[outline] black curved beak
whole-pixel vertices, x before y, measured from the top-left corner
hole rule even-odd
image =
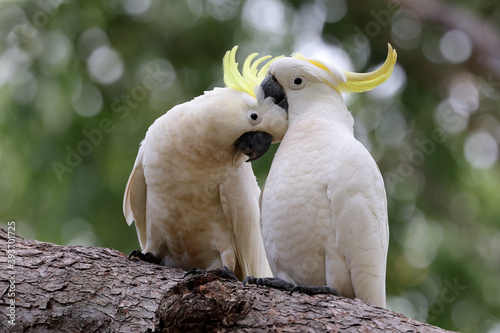
[[[235,145],[241,152],[250,158],[245,162],[253,161],[261,157],[266,153],[269,148],[271,144],[273,139],[272,135],[265,132],[259,131],[253,132],[247,132],[243,134],[235,141]]]
[[[270,97],[274,99],[275,104],[276,104],[284,109],[288,112],[288,106],[287,97],[284,89],[277,80],[272,74],[268,74],[264,80],[262,81],[261,86],[263,89],[265,98]]]

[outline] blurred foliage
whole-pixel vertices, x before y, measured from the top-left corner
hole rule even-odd
[[[18,235],[61,244],[96,245],[115,248],[126,253],[138,246],[135,229],[127,226],[122,214],[122,196],[139,144],[152,122],[167,110],[216,86],[222,86],[221,60],[225,51],[238,44],[241,59],[252,52],[277,55],[300,50],[307,55],[328,57],[344,70],[369,71],[384,60],[388,41],[398,50],[398,64],[391,79],[370,93],[345,96],[356,121],[356,135],[372,152],[385,178],[388,197],[391,234],[387,272],[388,305],[391,309],[448,329],[470,332],[500,332],[500,176],[498,158],[500,136],[499,113],[500,80],[476,66],[480,58],[467,34],[420,18],[397,1],[347,2],[343,0],[291,1],[281,0],[258,0],[78,1],[39,0],[35,1],[1,1],[0,11],[0,221],[16,220]],[[449,5],[460,6],[498,31],[500,11],[494,1],[463,0]],[[273,152],[253,164],[259,183],[263,184],[273,156]]]

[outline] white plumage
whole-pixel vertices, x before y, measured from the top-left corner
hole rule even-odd
[[[123,209],[128,224],[135,222],[142,253],[150,252],[165,265],[186,269],[194,268],[213,269],[225,266],[233,270],[238,278],[250,275],[264,276],[269,272],[259,228],[259,213],[258,200],[260,192],[250,163],[244,161],[248,158],[235,147],[235,142],[244,132],[263,131],[272,135],[275,142],[281,139],[287,127],[286,112],[269,99],[259,105],[255,98],[244,92],[230,88],[216,88],[201,96],[173,108],[154,122],[149,129],[140,147],[137,158],[126,188]]]
[[[283,86],[288,103],[289,126],[273,161],[261,198],[261,227],[267,256],[274,276],[294,284],[315,286],[328,285],[344,296],[352,298],[356,297],[380,306],[385,306],[385,285],[386,263],[389,238],[386,197],[383,180],[377,165],[365,147],[353,137],[354,122],[336,86],[347,78],[317,62],[310,62],[303,58],[285,58],[275,60],[268,70],[275,84]]]

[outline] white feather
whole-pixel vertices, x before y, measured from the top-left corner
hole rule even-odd
[[[279,142],[287,128],[286,111],[272,104],[260,108],[256,100],[241,92],[228,88],[217,88],[189,102],[176,106],[154,122],[149,129],[141,146],[125,192],[124,201],[124,213],[128,224],[135,221],[142,252],[149,252],[163,260],[163,264],[184,269],[196,268],[211,269],[226,266],[233,270],[240,279],[248,275],[264,276],[269,272],[259,228],[259,213],[258,200],[260,192],[250,164],[245,162],[247,157],[237,150],[234,143],[239,136],[248,131],[267,131]],[[249,121],[247,112],[254,108],[258,111],[262,118],[259,124]]]
[[[267,257],[274,275],[295,284],[316,285],[328,285],[336,289],[341,295],[352,298],[356,297],[380,306],[385,306],[385,277],[388,241],[388,232],[386,198],[382,176],[375,162],[367,150],[353,136],[353,120],[340,95],[330,86],[325,83],[314,69],[299,59],[286,58],[276,60],[269,69],[286,91],[289,107],[289,127],[275,156],[262,195],[261,225]],[[292,89],[288,86],[296,75],[308,80],[302,89]]]

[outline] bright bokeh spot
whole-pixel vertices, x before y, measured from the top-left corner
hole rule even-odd
[[[144,13],[150,8],[151,4],[151,0],[143,0],[139,1],[135,0],[126,0],[123,2],[123,6],[126,12],[130,15],[140,15]]]
[[[426,221],[423,216],[417,216],[419,217],[412,218],[409,224],[407,231],[405,245],[405,256],[411,265],[416,268],[424,268],[430,265],[436,256],[436,252],[442,241],[444,233],[442,227],[437,223],[431,223]]]
[[[69,39],[63,32],[59,31],[52,31],[43,37],[42,43],[43,47],[43,51],[41,55],[41,58],[43,69],[50,71],[58,68],[62,68],[69,60],[72,55],[72,45]]]
[[[445,59],[453,63],[461,63],[467,60],[470,56],[472,52],[472,43],[469,37],[463,32],[459,30],[451,30],[446,33],[441,39],[439,46],[440,46],[440,50]]]
[[[500,333],[500,322],[496,322],[488,331],[487,333]]]
[[[447,99],[440,102],[437,106],[434,112],[434,120],[438,127],[449,133],[458,133],[464,130],[468,123],[469,118],[468,114],[464,114],[456,110],[450,101],[451,100]]]
[[[479,306],[473,301],[471,301],[460,299],[453,303],[452,312],[451,316],[453,321],[457,327],[461,327],[463,331],[472,332],[477,330],[482,323],[481,316],[481,310]],[[456,296],[450,291],[447,293],[452,296]]]
[[[347,12],[348,7],[347,4],[345,0],[332,0],[326,2],[327,10],[326,22],[330,23],[334,23],[339,21],[344,18]]]
[[[122,76],[124,69],[123,61],[119,53],[108,46],[102,46],[93,51],[87,62],[90,75],[97,83],[106,84],[110,84],[118,80]]]
[[[38,84],[37,80],[34,76],[30,71],[23,71],[23,72],[15,76],[10,82],[9,86],[11,95],[18,103],[22,104],[26,104],[32,101],[37,93]]]
[[[467,138],[464,146],[465,156],[470,165],[475,168],[480,169],[488,169],[494,166],[497,162],[499,153],[498,148],[498,143],[495,139],[489,132],[483,131],[479,131],[470,134]]]
[[[404,314],[405,315],[411,317],[415,315],[417,310],[414,306],[409,300],[404,297],[398,296],[394,296],[396,297],[387,297],[387,308],[398,313]]]
[[[282,34],[286,33],[285,14],[285,5],[279,0],[247,0],[244,5],[243,10],[243,17],[242,15],[243,22],[253,29],[268,34]]]
[[[92,53],[97,48],[102,46],[109,45],[109,41],[107,36],[105,32],[101,29],[97,27],[95,27],[87,30],[82,33],[78,41],[78,48],[81,58],[87,59]]]
[[[321,33],[325,22],[327,17],[326,7],[311,3],[308,3],[301,6],[298,11],[295,15],[293,22],[293,31],[296,39],[303,38],[321,38]]]
[[[103,103],[103,99],[100,90],[92,84],[85,83],[78,86],[73,93],[72,98],[72,106],[76,113],[82,116],[87,117],[91,117],[97,115],[100,111],[102,107]]]
[[[455,110],[460,113],[467,116],[476,111],[479,106],[479,93],[474,82],[467,78],[461,78],[463,79],[453,80],[449,88],[449,99],[450,103]]]
[[[327,43],[319,37],[315,38],[304,38],[297,41],[294,46],[295,50],[302,53],[307,59],[308,57],[319,61],[330,67],[339,69],[352,71],[353,65],[350,58],[346,52],[338,46]]]
[[[74,246],[78,245],[85,246],[94,246],[99,245],[99,241],[94,228],[88,221],[80,217],[76,217],[66,223],[62,226],[61,235],[62,240],[64,245],[69,245]]]
[[[398,46],[406,49],[410,49],[416,47],[419,43],[422,32],[422,25],[420,20],[418,16],[413,12],[409,10],[400,10],[393,15],[391,25],[391,31],[392,35],[396,42]]]
[[[215,19],[219,21],[225,21],[229,20],[233,18],[238,14],[241,2],[241,0],[208,0],[206,4],[207,12]]]
[[[20,50],[16,49],[9,49],[0,56],[0,87],[7,82],[13,79],[16,74],[28,68],[31,64],[31,57],[26,53]]]
[[[376,87],[372,90],[368,92],[368,96],[378,99],[385,99],[392,98],[398,93],[403,90],[406,84],[406,74],[404,70],[400,65],[396,63],[393,72],[391,76],[388,80]],[[381,64],[367,70],[369,72],[377,69]]]

